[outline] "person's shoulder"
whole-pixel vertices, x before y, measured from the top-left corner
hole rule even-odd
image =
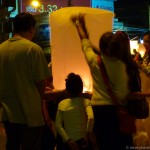
[[[40,46],[32,41],[25,38],[21,38],[20,42],[29,47],[42,48]]]
[[[23,43],[23,42],[27,44],[27,42],[29,47],[31,45],[41,47],[39,45],[32,41],[22,37],[20,38],[22,43]]]
[[[8,40],[5,41],[1,43],[0,44],[0,48],[1,46],[0,50],[2,50],[2,47],[8,46]]]
[[[68,101],[70,101],[70,99],[68,98],[61,100],[59,104],[62,104]]]
[[[62,110],[61,111],[65,110],[68,106],[68,104],[69,104],[71,100],[69,98],[67,99],[63,99],[63,100],[59,102],[58,106],[58,110]]]
[[[29,41],[32,45],[36,47],[41,48],[38,44],[33,42],[34,41]]]
[[[107,67],[108,65],[110,69],[111,67],[111,70],[116,70],[116,74],[118,71],[121,72],[126,70],[126,65],[123,61],[113,58],[111,58],[113,59],[109,61],[105,63],[107,63]]]
[[[28,43],[25,43],[29,45],[28,46],[32,51],[36,50],[34,51],[42,51],[42,48],[37,44],[29,40],[25,41]]]
[[[119,70],[119,68],[124,70],[125,68],[126,70],[126,64],[120,60],[117,60],[115,66],[119,67],[118,68]]]
[[[108,64],[113,66],[114,64],[114,66],[118,65],[121,66],[125,64],[120,60],[113,57],[112,57],[106,55],[102,55],[102,59],[104,63],[104,64]]]

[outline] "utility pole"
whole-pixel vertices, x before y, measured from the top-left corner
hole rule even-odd
[[[73,1],[69,0],[68,1],[68,5],[67,6],[69,7],[74,6],[70,3]]]
[[[4,41],[6,41],[4,40],[8,38],[8,34],[7,36],[4,32],[4,24],[6,21],[8,15],[8,11],[7,10],[5,6],[4,8],[3,1],[4,0],[0,0],[0,43]]]
[[[148,9],[149,22],[149,30],[150,28],[150,3]]]
[[[11,12],[15,11],[16,9],[16,0],[0,0],[0,43],[4,41],[9,38],[9,33],[13,32],[11,31],[12,29],[12,21],[10,17]],[[12,9],[10,10],[8,10],[8,7],[12,7]]]

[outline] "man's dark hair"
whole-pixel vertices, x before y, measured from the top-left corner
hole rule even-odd
[[[18,16],[17,14],[13,20],[13,24],[14,32],[16,33],[21,32],[25,32],[31,29],[31,27],[35,27],[36,21],[33,15],[32,14],[23,12],[24,13],[19,13]]]
[[[66,81],[65,79],[66,83],[66,88],[67,92],[71,95],[69,96],[75,97],[80,95],[81,93],[82,95],[83,87],[83,83],[81,77],[79,75],[72,73],[70,73],[67,77]]]

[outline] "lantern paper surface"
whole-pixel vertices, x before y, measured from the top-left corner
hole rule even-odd
[[[51,13],[50,17],[51,33],[51,47],[52,64],[52,68],[54,85],[56,89],[64,89],[65,87],[65,79],[67,75],[71,72],[73,72],[80,75],[84,83],[84,90],[87,91],[92,91],[92,81],[89,68],[86,62],[81,46],[81,41],[78,35],[78,33],[76,27],[71,20],[71,16],[76,15],[80,13],[84,13],[85,14],[85,18],[86,24],[90,38],[91,41],[94,46],[98,47],[99,39],[102,34],[107,31],[112,31],[113,18],[114,14],[113,13],[109,11],[92,8],[86,7],[65,7],[67,8],[62,8],[58,10],[55,12]]]

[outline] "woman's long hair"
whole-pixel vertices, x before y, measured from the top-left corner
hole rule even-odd
[[[124,62],[126,66],[126,71],[128,75],[129,79],[129,87],[131,91],[136,89],[135,88],[134,86],[137,86],[132,84],[134,84],[133,81],[136,76],[137,73],[138,75],[138,69],[136,63],[133,59],[130,51],[130,38],[129,40],[128,34],[124,33],[126,32],[121,31],[117,31],[114,36],[115,36],[118,41],[120,44],[120,51],[121,55],[120,60]]]

